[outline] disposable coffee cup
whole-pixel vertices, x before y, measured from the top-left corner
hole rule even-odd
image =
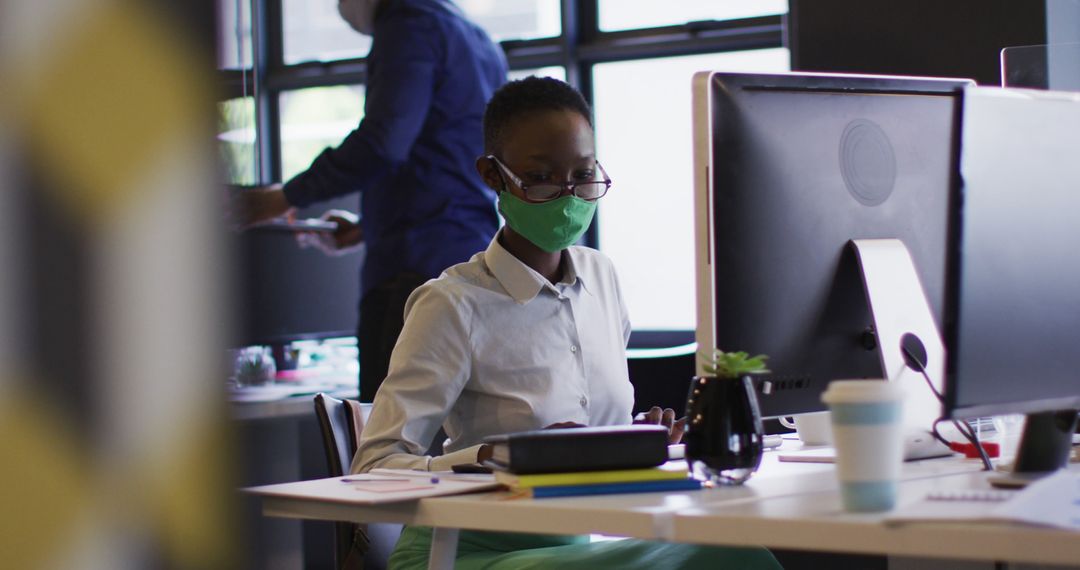
[[[830,382],[822,397],[831,412],[833,440],[836,451],[836,465],[844,509],[855,512],[878,512],[892,509],[896,502],[897,488],[903,457],[902,417],[903,391],[898,385],[881,380],[839,380]]]

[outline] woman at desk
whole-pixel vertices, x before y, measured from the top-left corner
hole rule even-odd
[[[630,423],[633,397],[624,355],[631,327],[611,261],[596,250],[573,245],[590,225],[597,203],[612,183],[596,159],[590,108],[576,90],[554,79],[532,77],[508,84],[495,93],[484,114],[485,155],[475,166],[486,184],[498,193],[498,208],[506,223],[487,249],[418,289],[407,302],[404,328],[391,358],[389,374],[377,397],[351,469],[362,473],[376,467],[447,470],[453,465],[489,459],[491,450],[480,443],[485,436],[564,424],[613,425]],[[779,568],[773,556],[765,549],[700,547],[633,540],[589,544],[586,536],[550,536],[463,531],[459,538],[457,568],[509,568],[557,566]],[[429,528],[406,527],[390,560],[393,568],[426,568],[432,532]],[[681,438],[682,426],[669,411],[653,410],[649,419],[669,425],[673,442]],[[441,425],[449,436],[442,457],[422,455]]]

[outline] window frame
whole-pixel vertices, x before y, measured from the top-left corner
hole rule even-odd
[[[787,15],[773,15],[721,21],[696,21],[683,24],[615,31],[599,30],[599,0],[560,0],[562,32],[558,37],[500,41],[511,70],[529,69],[559,65],[565,69],[567,82],[577,88],[591,105],[594,101],[592,80],[593,68],[597,64],[632,60],[785,47],[787,43],[785,34]],[[260,134],[257,143],[260,183],[280,181],[282,173],[279,96],[284,92],[297,89],[366,83],[366,58],[284,64],[284,33],[282,0],[243,0],[251,3],[253,70],[219,70],[221,100],[240,96],[248,79],[255,87],[246,90],[255,96],[256,132]],[[634,330],[631,346],[670,346],[682,344],[693,337],[693,331],[660,331]],[[587,246],[599,247],[598,224],[603,222],[598,216],[582,238]]]

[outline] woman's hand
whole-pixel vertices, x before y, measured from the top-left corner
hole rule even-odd
[[[669,429],[668,444],[679,444],[684,434],[687,418],[685,417],[676,420],[674,410],[670,408],[662,409],[657,406],[653,406],[650,410],[634,419],[634,424],[662,425]]]

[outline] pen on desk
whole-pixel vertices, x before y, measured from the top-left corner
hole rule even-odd
[[[342,482],[349,483],[370,483],[393,482],[408,482],[410,479],[398,478],[393,478],[391,479],[341,479]]]

